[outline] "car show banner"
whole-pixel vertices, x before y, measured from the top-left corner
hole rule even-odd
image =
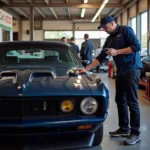
[[[6,30],[11,31],[12,29],[12,16],[6,12],[1,9],[0,10],[0,27]]]

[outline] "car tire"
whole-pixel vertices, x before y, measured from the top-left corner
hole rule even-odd
[[[100,145],[103,139],[103,125],[102,123],[96,132],[95,131],[95,136],[93,144],[93,146]]]

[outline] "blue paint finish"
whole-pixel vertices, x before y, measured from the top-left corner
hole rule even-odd
[[[90,90],[87,84],[83,78],[84,78],[82,75],[82,79],[79,79],[76,77],[61,76],[57,76],[56,79],[52,79],[51,77],[45,77],[33,78],[32,81],[29,81],[29,78],[32,70],[22,70],[24,71],[19,71],[20,73],[17,78],[17,83],[14,84],[13,82],[13,78],[8,78],[4,80],[0,80],[0,96],[18,96],[19,93],[23,95],[21,96],[54,96],[58,95],[58,90],[59,92],[59,96],[76,95],[80,96],[81,95],[86,95],[90,96],[91,95]],[[22,90],[18,89],[18,85],[20,85],[22,86]],[[80,81],[80,87],[79,84],[76,82]],[[9,93],[6,91],[10,91]]]
[[[53,101],[60,98],[60,100],[65,97],[68,97],[72,99],[76,99],[76,103],[81,102],[76,98],[80,96],[80,100],[86,97],[93,97],[98,101],[101,106],[98,107],[98,114],[91,116],[86,116],[82,114],[83,113],[69,116],[61,117],[58,118],[58,113],[55,113],[56,117],[52,116],[48,117],[43,115],[43,105],[42,103],[38,104],[42,107],[41,111],[42,115],[40,115],[35,117],[31,115],[30,119],[24,118],[24,116],[18,120],[14,117],[10,121],[8,116],[3,120],[0,114],[0,128],[16,128],[20,129],[36,127],[55,128],[63,128],[76,127],[80,125],[88,125],[90,124],[95,126],[94,129],[86,131],[68,131],[64,133],[69,134],[76,135],[93,134],[87,140],[88,146],[92,146],[94,138],[94,134],[98,128],[100,124],[104,122],[107,116],[108,112],[108,107],[109,93],[107,89],[100,79],[96,74],[90,73],[74,76],[69,76],[68,73],[69,70],[73,70],[78,67],[82,67],[79,58],[72,52],[72,58],[76,59],[77,64],[75,65],[71,63],[61,64],[54,63],[49,65],[50,64],[38,65],[33,65],[32,63],[23,65],[22,64],[18,64],[14,66],[8,65],[2,66],[0,61],[0,102],[4,102],[5,107],[11,107],[8,102],[15,100],[16,97],[20,102],[21,108],[24,107],[21,100],[34,100],[34,102],[39,98],[43,99],[43,103],[45,99],[48,101]],[[42,42],[30,41],[28,42],[4,42],[0,43],[0,60],[1,62],[4,51],[13,50],[18,49],[23,47],[24,49],[33,48],[39,48],[43,49],[48,47],[49,48],[58,48],[59,50],[62,48],[64,54],[66,49],[72,51],[72,50],[69,45],[55,42]],[[2,74],[4,71],[11,72],[15,72],[17,76],[9,77],[3,77]],[[60,106],[54,106],[58,112],[60,110]],[[41,74],[36,76],[34,72],[41,72]],[[44,133],[49,134],[56,135],[56,133]],[[80,111],[80,108],[76,108],[76,111]],[[8,106],[5,102],[5,99],[8,103]],[[75,106],[77,107],[81,106],[79,104]],[[44,73],[46,72],[50,72],[50,74]],[[65,134],[58,133],[63,136]],[[39,134],[38,131],[34,134]],[[18,106],[18,102],[17,104],[14,106]],[[37,103],[33,103],[34,106]],[[40,117],[40,119],[35,119],[38,118]]]

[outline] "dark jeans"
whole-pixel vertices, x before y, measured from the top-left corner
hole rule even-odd
[[[116,81],[116,97],[115,99],[117,104],[118,110],[119,126],[122,130],[127,131],[129,131],[130,130],[129,125],[128,108],[129,106],[130,116],[130,120],[131,134],[134,134],[139,135],[140,133],[139,129],[140,127],[140,111],[138,101],[137,91],[138,89],[138,83],[140,76],[140,69],[137,70],[128,72],[127,74],[123,75],[121,75],[117,76]]]

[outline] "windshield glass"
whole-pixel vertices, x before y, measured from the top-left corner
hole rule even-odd
[[[0,65],[24,65],[22,64],[28,65],[32,65],[37,64],[35,65],[41,64],[39,65],[46,64],[57,65],[61,66],[62,64],[63,66],[65,65],[66,67],[70,65],[73,66],[80,65],[78,58],[75,55],[71,50],[71,49],[65,47],[64,49],[53,48],[45,49],[47,48],[42,49],[42,48],[17,49],[1,50],[0,53]]]

